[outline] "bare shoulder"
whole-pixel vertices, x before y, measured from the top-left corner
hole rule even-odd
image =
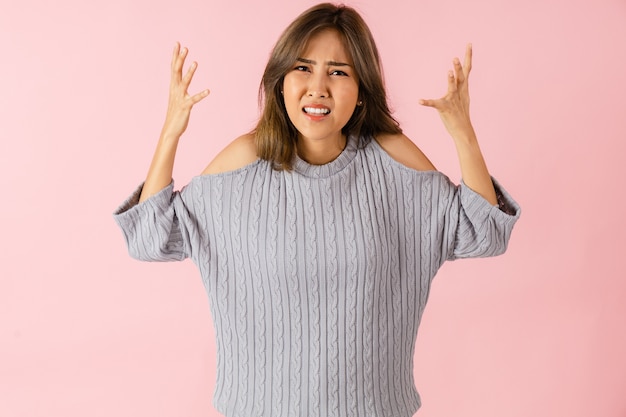
[[[421,171],[437,170],[434,166],[422,151],[405,135],[401,133],[399,134],[383,134],[376,136],[376,140],[381,147],[396,161],[410,168]]]
[[[252,134],[246,134],[237,138],[224,148],[209,164],[202,173],[202,175],[211,174],[216,174],[235,170],[250,164],[258,159],[255,141],[255,136]]]

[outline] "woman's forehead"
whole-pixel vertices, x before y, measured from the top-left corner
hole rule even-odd
[[[316,57],[325,61],[344,62],[353,65],[352,55],[347,47],[347,43],[343,35],[335,29],[327,28],[312,34],[306,42],[302,46],[299,58],[315,59]]]

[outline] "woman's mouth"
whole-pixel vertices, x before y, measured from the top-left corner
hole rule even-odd
[[[330,109],[326,108],[310,107],[304,107],[303,110],[305,113],[314,116],[322,116],[326,115],[330,113]]]

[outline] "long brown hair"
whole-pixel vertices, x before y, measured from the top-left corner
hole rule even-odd
[[[311,37],[325,29],[334,29],[339,33],[346,49],[352,58],[359,81],[359,99],[363,105],[357,106],[351,118],[343,128],[342,133],[347,136],[354,135],[361,141],[360,145],[364,145],[376,135],[382,133],[402,133],[399,124],[391,115],[387,100],[379,54],[370,30],[360,15],[352,8],[342,5],[324,3],[315,6],[305,11],[287,27],[278,40],[267,63],[259,90],[259,103],[262,107],[262,114],[254,132],[256,138],[257,154],[262,159],[271,161],[276,169],[290,170],[295,156],[298,133],[288,117],[281,92],[285,75],[290,71]]]

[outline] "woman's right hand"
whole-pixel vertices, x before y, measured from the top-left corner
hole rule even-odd
[[[168,107],[165,122],[161,134],[162,138],[177,139],[183,134],[187,127],[191,110],[194,105],[209,95],[209,90],[206,89],[194,95],[188,94],[188,89],[196,69],[197,69],[197,62],[192,62],[184,77],[182,70],[188,53],[188,49],[183,47],[177,42],[173,52],[171,67],[171,79],[170,83]]]
[[[193,62],[183,77],[182,70],[188,52],[186,48],[181,48],[178,42],[173,51],[171,67],[171,77],[168,108],[165,122],[145,181],[142,190],[139,201],[144,201],[171,183],[175,156],[179,138],[187,128],[190,112],[194,105],[209,95],[209,90],[204,90],[194,95],[190,95],[187,91],[197,67],[197,63]]]

